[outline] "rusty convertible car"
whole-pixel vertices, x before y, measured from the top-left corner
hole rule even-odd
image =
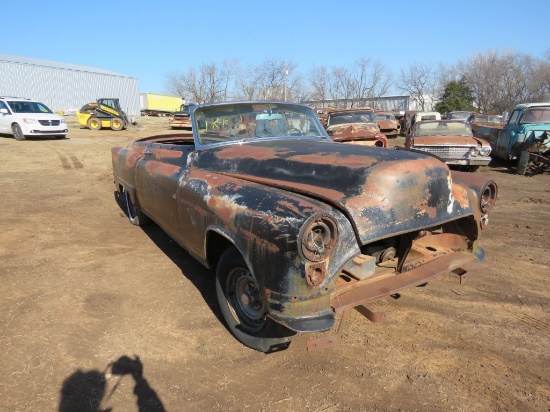
[[[207,268],[214,268],[217,298],[228,329],[240,342],[256,350],[267,352],[286,348],[296,332],[312,332],[334,330],[347,309],[356,308],[372,320],[376,316],[363,305],[368,302],[426,282],[433,277],[455,271],[484,256],[479,241],[481,231],[488,225],[488,214],[497,199],[497,183],[475,175],[450,171],[447,165],[436,158],[418,153],[337,143],[330,139],[312,109],[306,106],[279,102],[240,102],[198,105],[191,112],[192,132],[147,137],[133,142],[127,147],[112,148],[114,183],[132,224],[141,226],[151,219]]]

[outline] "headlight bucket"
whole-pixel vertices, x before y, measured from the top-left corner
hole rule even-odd
[[[310,219],[302,228],[299,235],[300,237],[301,252],[305,258],[313,262],[318,262],[327,259],[332,253],[338,236],[336,223],[332,218],[322,215]]]
[[[490,181],[481,189],[480,204],[480,208],[482,212],[487,213],[494,207],[497,198],[498,190],[496,183],[494,181]]]
[[[477,147],[472,147],[469,152],[470,156],[478,156],[480,151],[479,152],[479,148],[476,146]]]

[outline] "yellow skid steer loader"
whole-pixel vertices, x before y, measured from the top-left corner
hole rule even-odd
[[[94,130],[98,130],[102,128],[109,128],[116,131],[126,129],[130,123],[126,115],[122,110],[118,98],[99,98],[96,103],[89,103],[83,106],[76,114],[78,122],[82,125]]]

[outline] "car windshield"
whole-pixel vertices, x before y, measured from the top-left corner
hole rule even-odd
[[[391,114],[387,114],[377,113],[375,116],[376,120],[391,120],[395,121],[395,116]]]
[[[451,112],[453,113],[449,113],[448,119],[466,119],[472,114],[469,112]]]
[[[531,107],[533,108],[526,109],[521,118],[519,124],[534,123],[550,123],[550,107]]]
[[[501,123],[501,118],[500,116],[482,115],[475,115],[473,121],[474,122],[478,122],[497,123]]]
[[[317,117],[311,108],[300,105],[267,102],[265,103],[235,103],[198,107],[194,112],[195,128],[199,143],[205,145],[260,138],[274,138],[304,136],[315,136],[329,139]]]
[[[339,113],[332,113],[329,117],[327,124],[328,126],[344,124],[355,123],[375,123],[375,116],[373,111],[359,110],[355,111],[347,111]]]
[[[445,122],[441,121],[442,122],[418,122],[415,127],[414,135],[417,136],[472,136],[472,132],[471,128],[469,124],[465,122],[455,122],[449,121]]]
[[[29,114],[36,113],[34,114],[41,113],[53,113],[50,109],[42,103],[38,102],[24,101],[9,101],[7,102],[11,109],[15,113],[25,113]]]

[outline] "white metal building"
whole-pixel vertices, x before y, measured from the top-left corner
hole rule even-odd
[[[43,102],[53,110],[71,111],[79,109],[86,103],[94,102],[99,98],[119,98],[123,110],[130,116],[139,116],[140,110],[138,79],[133,77],[93,67],[18,56],[0,53],[0,96],[7,96],[24,97]]]

